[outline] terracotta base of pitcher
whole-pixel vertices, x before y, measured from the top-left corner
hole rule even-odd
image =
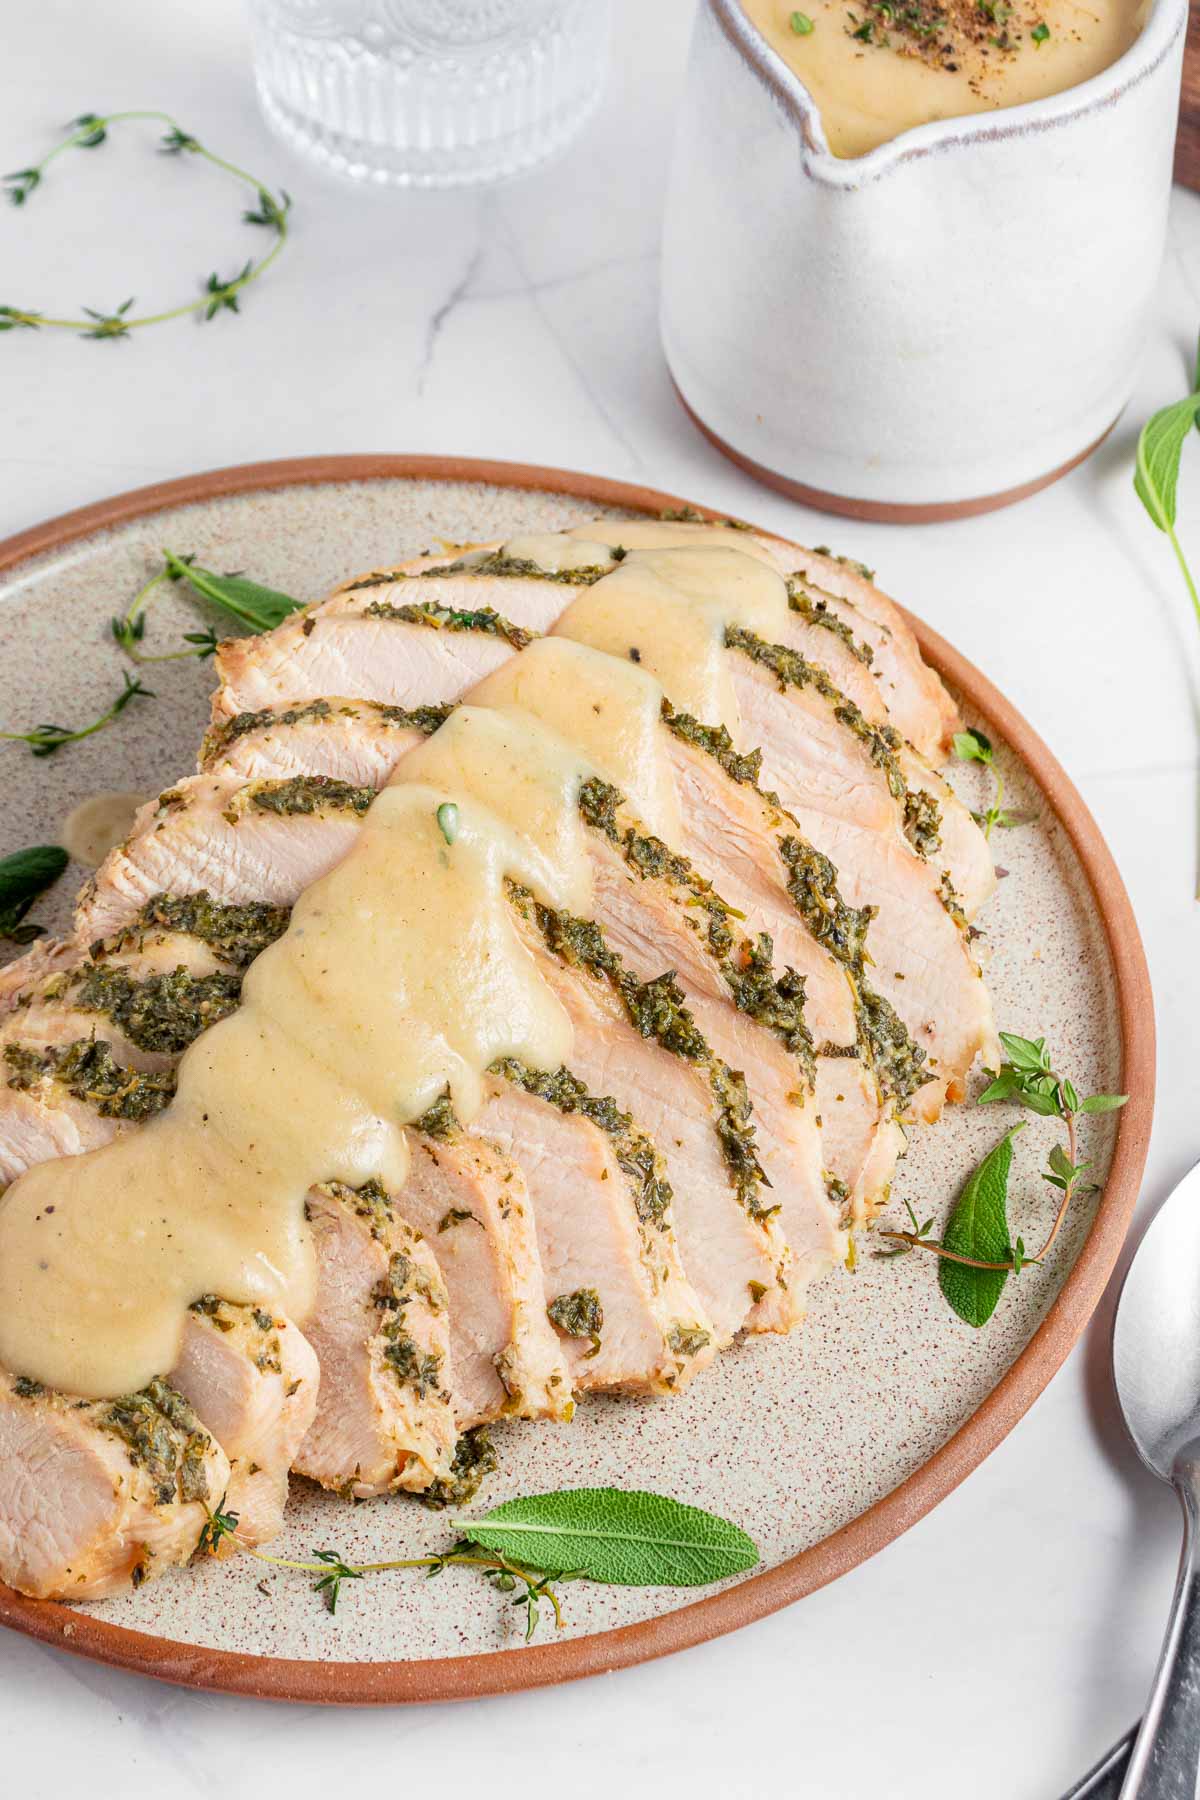
[[[1018,502],[1059,480],[1091,456],[1112,431],[1111,423],[1090,446],[1048,473],[1002,492],[967,500],[921,503],[905,503],[862,499],[828,492],[810,485],[755,461],[729,444],[698,415],[672,377],[672,385],[682,407],[704,436],[727,458],[767,486],[815,510],[870,522],[916,524],[952,521],[994,511]]]

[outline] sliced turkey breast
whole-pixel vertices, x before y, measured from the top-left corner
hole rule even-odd
[[[221,1511],[238,1515],[237,1537],[252,1546],[270,1541],[279,1532],[288,1496],[288,1471],[316,1412],[321,1374],[312,1344],[290,1320],[258,1308],[233,1304],[209,1295],[192,1305],[170,1385],[183,1395],[230,1462]]]
[[[159,1381],[140,1393],[113,1401],[83,1401],[51,1392],[20,1376],[0,1375],[0,1580],[30,1596],[94,1599],[139,1585],[167,1567],[187,1562],[228,1487],[229,1461],[179,1392]]]
[[[331,1183],[310,1191],[305,1207],[317,1251],[318,1287],[308,1332],[320,1368],[320,1394],[307,1433],[294,1449],[294,1470],[328,1487],[360,1499],[400,1489],[421,1490],[449,1474],[458,1433],[453,1396],[447,1292],[436,1260],[425,1240],[400,1217],[390,1197],[378,1182],[357,1190]]]

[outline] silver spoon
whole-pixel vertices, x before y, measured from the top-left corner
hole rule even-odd
[[[1184,1178],[1155,1217],[1132,1262],[1119,1299],[1113,1333],[1113,1360],[1117,1392],[1127,1429],[1145,1465],[1179,1493],[1184,1516],[1183,1548],[1169,1622],[1154,1682],[1120,1792],[1121,1800],[1196,1800],[1200,1770],[1200,1164]],[[1075,1791],[1091,1795],[1117,1791],[1102,1782]],[[1093,1775],[1115,1775],[1109,1756]]]

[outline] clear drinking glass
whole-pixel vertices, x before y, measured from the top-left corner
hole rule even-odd
[[[492,182],[528,169],[565,145],[589,117],[602,92],[608,50],[609,0],[249,0],[258,95],[268,122],[286,142],[342,174],[369,182],[428,187]]]

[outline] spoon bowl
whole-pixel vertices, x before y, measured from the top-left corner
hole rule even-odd
[[[1144,1463],[1161,1479],[1170,1481],[1178,1453],[1200,1436],[1200,1168],[1198,1164],[1179,1184],[1153,1220],[1130,1267],[1118,1303],[1113,1336],[1114,1377],[1125,1424]]]
[[[1113,1336],[1114,1377],[1124,1420],[1141,1458],[1154,1474],[1175,1486],[1183,1508],[1184,1538],[1171,1614],[1147,1708],[1120,1791],[1121,1800],[1195,1800],[1200,1787],[1200,1168],[1198,1164],[1177,1186],[1150,1225],[1130,1267],[1118,1303]],[[1084,1788],[1089,1794],[1112,1793],[1112,1787],[1100,1784]]]

